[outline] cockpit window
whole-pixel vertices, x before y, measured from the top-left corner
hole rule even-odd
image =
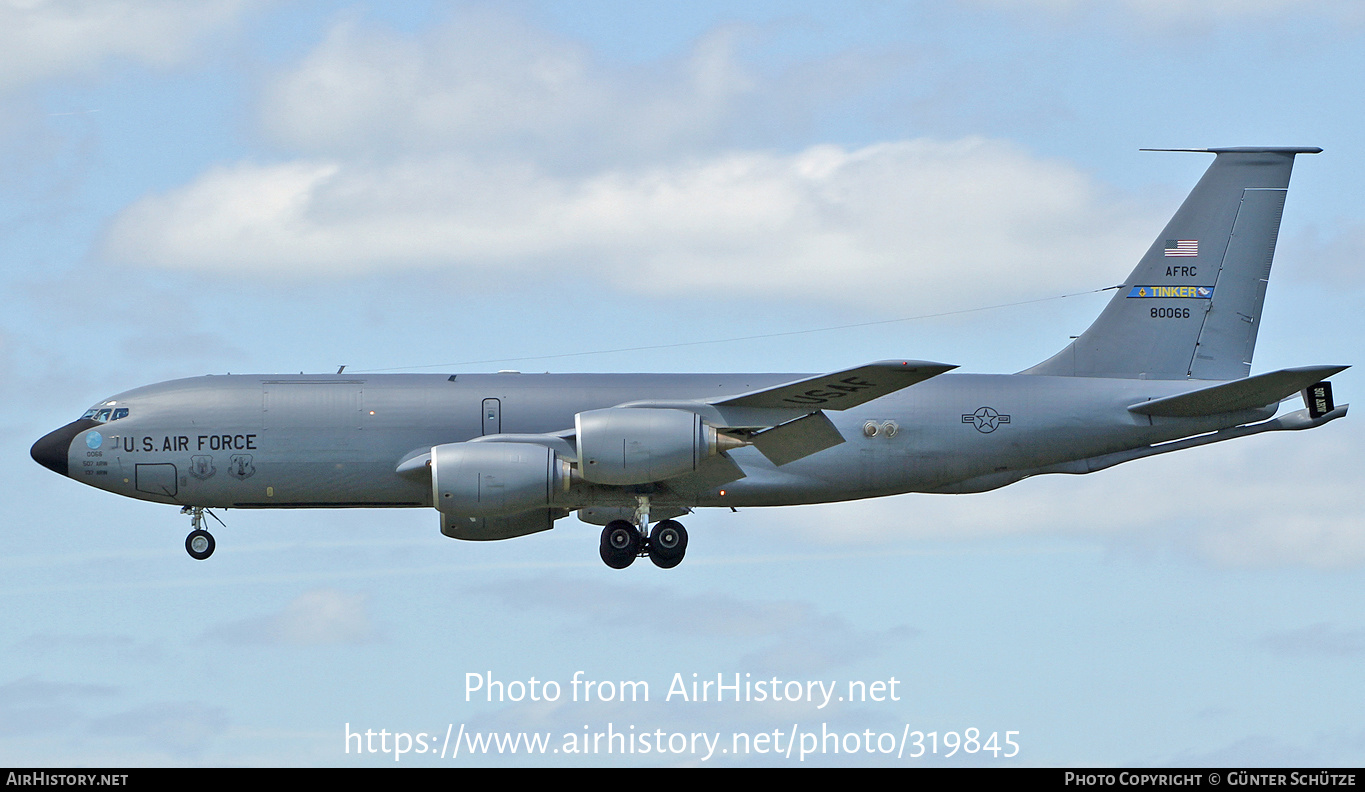
[[[97,407],[92,408],[82,415],[82,419],[94,420],[100,423],[119,420],[128,416],[130,411],[129,408],[123,407],[118,408],[106,407]]]

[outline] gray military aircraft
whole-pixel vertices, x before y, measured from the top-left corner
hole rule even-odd
[[[120,495],[180,506],[192,519],[186,550],[201,561],[215,550],[203,518],[208,508],[435,507],[443,534],[465,540],[499,540],[545,531],[571,512],[602,529],[599,555],[615,569],[646,555],[663,569],[678,565],[687,549],[687,532],[674,518],[700,507],[772,506],[842,501],[904,493],[970,493],[992,490],[1040,473],[1090,473],[1131,460],[1264,432],[1314,428],[1346,415],[1347,405],[1335,406],[1328,378],[1346,366],[1308,366],[1248,376],[1293,159],[1320,148],[1244,148],[1195,149],[1215,155],[1214,162],[1095,322],[1060,353],[1015,375],[946,374],[956,366],[917,360],[883,361],[828,374],[585,374],[204,376],[137,388],[104,401],[33,444],[32,458],[57,473]],[[1306,408],[1275,418],[1281,401],[1301,393]]]

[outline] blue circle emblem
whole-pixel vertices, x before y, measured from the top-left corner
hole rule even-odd
[[[89,448],[93,450],[101,447],[103,440],[102,435],[97,431],[90,431],[86,437],[86,443]]]

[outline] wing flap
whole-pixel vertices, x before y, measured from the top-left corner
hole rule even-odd
[[[826,415],[817,411],[797,419],[751,435],[747,440],[775,465],[781,466],[845,442],[844,438]]]
[[[1221,383],[1185,393],[1130,405],[1127,410],[1139,414],[1164,417],[1196,417],[1259,408],[1276,403],[1349,367],[1345,366],[1311,366],[1285,369]]]

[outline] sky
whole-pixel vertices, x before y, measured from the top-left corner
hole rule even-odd
[[[687,560],[676,569],[608,569],[597,556],[598,528],[569,517],[547,533],[504,542],[462,543],[441,536],[434,510],[225,512],[208,562],[185,555],[188,516],[85,487],[33,464],[28,446],[102,399],[139,385],[206,373],[552,371],[556,372],[831,371],[892,357],[946,361],[970,372],[1011,373],[1050,357],[1097,314],[1209,163],[1208,155],[1137,150],[1249,145],[1322,146],[1296,163],[1252,371],[1360,361],[1364,288],[1365,12],[1353,0],[939,0],[935,2],[433,2],[0,0],[0,395],[0,470],[8,495],[0,546],[0,766],[1359,766],[1365,763],[1365,587],[1365,434],[1353,416],[1311,432],[1268,434],[1125,464],[1090,476],[1039,476],[994,492],[691,514]],[[487,735],[550,735],[546,754],[475,745]],[[749,698],[691,701],[691,684],[719,679]],[[1349,402],[1361,377],[1354,367],[1333,379],[1338,403]]]

